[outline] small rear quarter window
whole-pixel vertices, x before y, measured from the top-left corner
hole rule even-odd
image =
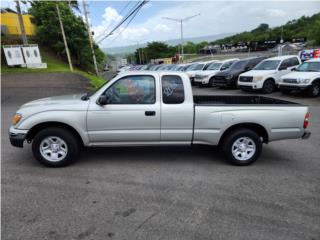
[[[180,76],[174,75],[166,75],[161,78],[162,85],[162,99],[163,103],[168,104],[179,104],[183,103],[185,98],[184,93],[184,87],[183,82]]]

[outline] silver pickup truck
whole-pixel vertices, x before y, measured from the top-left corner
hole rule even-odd
[[[23,142],[32,143],[32,148],[35,158],[45,165],[51,167],[65,166],[75,160],[81,147],[102,146],[166,145],[190,145],[194,144],[219,145],[230,162],[237,165],[247,165],[257,160],[261,153],[263,143],[285,139],[308,138],[311,134],[306,130],[309,119],[308,107],[299,104],[271,98],[259,96],[193,96],[192,89],[188,76],[184,73],[168,72],[128,72],[117,76],[92,94],[51,97],[32,101],[21,106],[13,118],[9,133],[11,144],[17,147],[23,147]]]

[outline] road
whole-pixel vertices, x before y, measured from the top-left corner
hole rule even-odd
[[[11,117],[19,106],[26,101],[47,96],[85,92],[86,82],[78,76],[67,74],[26,74],[22,75],[2,75],[1,161],[2,165],[2,219],[1,223],[2,239],[14,240],[61,239],[147,239],[200,239],[287,240],[320,240],[320,98],[310,99],[298,96],[284,98],[311,105],[311,138],[307,140],[286,140],[265,145],[261,158],[253,165],[246,167],[237,167],[226,164],[220,152],[213,147],[172,147],[102,148],[86,149],[75,164],[66,168],[52,169],[41,166],[33,158],[30,147],[26,144],[24,149],[11,147],[7,135]],[[240,94],[238,90],[194,89],[197,94],[215,94],[219,93]],[[282,97],[279,92],[275,96]]]

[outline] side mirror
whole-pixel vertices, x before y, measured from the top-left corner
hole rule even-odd
[[[108,97],[105,95],[101,95],[98,99],[97,103],[102,106],[109,104],[108,103]]]
[[[292,71],[296,71],[296,68],[295,67],[290,70]]]
[[[251,69],[251,67],[249,66],[247,66],[243,69],[246,71],[252,70]]]

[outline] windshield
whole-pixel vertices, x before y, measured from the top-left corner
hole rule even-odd
[[[296,71],[307,72],[320,72],[320,62],[305,62],[303,63],[299,66],[298,67],[296,70]]]
[[[244,68],[248,62],[249,61],[238,61],[236,62],[230,66],[230,69],[244,69]]]
[[[208,70],[219,70],[222,64],[223,63],[219,63],[215,62],[216,63],[212,63],[205,69]]]
[[[263,61],[254,68],[254,70],[276,70],[278,67],[281,61],[279,60],[267,60]]]
[[[204,65],[205,64],[197,63],[195,64],[193,64],[189,66],[186,70],[187,71],[202,70]]]

